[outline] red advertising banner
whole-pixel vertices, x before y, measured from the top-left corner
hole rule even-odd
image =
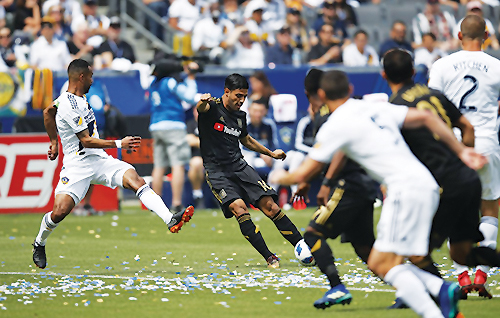
[[[62,150],[56,160],[50,161],[47,156],[49,141],[48,135],[43,134],[0,134],[0,213],[23,213],[48,212],[52,210],[54,199],[54,191],[59,181],[59,174],[62,167]],[[94,209],[99,210],[118,210],[117,190],[110,189],[99,185],[94,191],[91,202],[95,204]],[[104,202],[103,207],[98,206],[100,201]]]

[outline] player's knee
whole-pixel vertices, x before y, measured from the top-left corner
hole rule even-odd
[[[248,211],[245,203],[241,200],[237,200],[233,202],[229,205],[229,207],[230,211],[237,217],[246,213],[248,213]]]
[[[74,202],[68,202],[65,201],[61,202],[56,202],[54,205],[52,213],[52,220],[56,223],[57,223],[61,221],[70,213],[74,206]]]
[[[130,189],[136,191],[142,186],[146,183],[144,179],[138,175],[136,171],[134,169],[130,169],[124,174],[123,179],[123,186],[128,189]]]
[[[310,231],[306,231],[303,236],[304,240],[306,243],[310,248],[315,245],[318,240],[321,239],[321,234],[311,228],[312,230]]]
[[[192,169],[196,171],[199,171],[203,169],[203,161],[201,157],[197,156],[196,157],[192,157],[190,160],[190,169]]]

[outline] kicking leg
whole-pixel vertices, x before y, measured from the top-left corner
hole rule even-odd
[[[292,222],[279,207],[270,196],[263,196],[258,203],[259,209],[274,222],[275,225],[285,239],[288,240],[294,247],[302,239],[302,235],[301,235],[296,227]]]

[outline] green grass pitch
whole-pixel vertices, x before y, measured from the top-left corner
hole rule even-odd
[[[68,216],[50,237],[47,246],[48,266],[44,271],[33,267],[31,257],[31,243],[39,228],[42,214],[0,215],[0,317],[177,317],[311,317],[417,317],[411,310],[389,311],[385,309],[395,299],[392,289],[373,276],[357,258],[350,244],[340,244],[339,240],[330,241],[342,278],[353,295],[353,303],[345,306],[334,306],[323,311],[315,309],[311,304],[327,290],[328,284],[317,268],[300,266],[294,256],[292,246],[283,239],[270,220],[257,210],[252,212],[253,219],[259,227],[271,250],[281,258],[281,269],[267,269],[265,262],[242,236],[235,220],[225,220],[219,210],[199,210],[179,234],[171,234],[157,216],[136,208],[126,208],[121,212],[89,217]],[[466,317],[499,317],[500,306],[500,271],[492,268],[489,289],[498,297],[488,300],[473,297],[461,302],[460,307]],[[434,253],[434,259],[442,264],[440,269],[447,280],[454,280],[446,247]],[[302,211],[289,211],[288,215],[303,232],[313,211],[309,209]]]

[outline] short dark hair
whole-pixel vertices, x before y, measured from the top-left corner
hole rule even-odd
[[[383,67],[387,77],[389,81],[395,84],[406,82],[411,80],[414,72],[413,60],[411,55],[407,51],[399,49],[394,49],[386,53],[383,58]]]
[[[322,75],[323,77],[324,71],[315,68],[311,68],[308,72],[305,78],[304,83],[305,90],[307,94],[312,95],[317,95],[318,90],[320,87],[320,83]]]
[[[364,30],[363,29],[359,29],[359,30],[355,32],[353,37],[354,39],[357,35],[362,34],[366,36],[368,39],[369,37],[368,33]]]
[[[86,61],[82,59],[75,59],[69,64],[68,69],[67,68],[69,78],[76,76],[79,76],[80,74],[84,74],[90,71],[89,68],[90,68],[90,64]]]
[[[484,19],[478,16],[474,15],[467,15],[463,20],[460,26],[462,37],[474,40],[482,40],[484,36],[486,27]]]
[[[323,91],[325,91],[326,97],[328,100],[332,101],[344,98],[349,95],[349,88],[350,84],[346,73],[338,70],[332,70],[334,71],[329,71],[324,74],[321,79],[320,86]]]
[[[428,36],[432,38],[434,42],[435,41],[437,40],[435,35],[431,32],[430,32],[423,34],[422,38],[423,37]]]
[[[226,88],[230,90],[231,91],[238,89],[248,89],[249,85],[247,79],[243,76],[239,74],[235,73],[232,74],[226,77],[225,82],[224,88]]]

